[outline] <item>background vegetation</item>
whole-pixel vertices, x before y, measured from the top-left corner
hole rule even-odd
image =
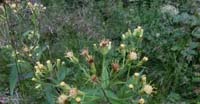
[[[141,26],[144,29],[143,40],[139,48],[141,56],[147,55],[149,59],[143,66],[146,68],[141,68],[143,74],[146,74],[149,80],[157,89],[157,94],[154,94],[148,104],[182,104],[196,104],[200,103],[200,60],[199,53],[200,45],[199,41],[200,35],[200,0],[42,0],[40,1],[34,0],[31,2],[37,2],[43,4],[46,8],[45,12],[38,10],[38,13],[33,13],[27,5],[27,1],[23,1],[17,2],[17,8],[12,8],[12,3],[16,3],[16,1],[5,3],[1,2],[0,15],[0,58],[0,103],[7,99],[12,103],[25,103],[29,102],[38,103],[48,103],[49,101],[44,99],[51,99],[53,98],[45,95],[50,95],[51,91],[47,88],[45,93],[42,93],[33,87],[36,83],[30,79],[34,76],[34,67],[36,62],[46,63],[46,60],[53,60],[60,59],[66,62],[67,69],[72,69],[65,75],[64,79],[68,83],[79,87],[84,85],[79,72],[74,71],[77,67],[66,61],[68,58],[63,57],[66,50],[73,50],[75,55],[79,55],[82,49],[86,47],[90,50],[93,46],[93,44],[98,44],[101,39],[110,39],[116,48],[120,45],[122,40],[121,36],[129,30],[129,29],[133,31],[137,26]],[[114,54],[113,58],[119,54]],[[92,55],[96,55],[95,51]],[[19,61],[22,61],[19,66]],[[100,55],[96,54],[101,58]]]

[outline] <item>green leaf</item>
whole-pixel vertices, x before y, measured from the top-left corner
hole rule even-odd
[[[48,104],[55,104],[55,100],[56,102],[55,97],[56,99],[55,94],[55,90],[54,92],[53,87],[49,86],[46,86],[45,92],[47,103]]]
[[[61,67],[59,71],[58,70],[58,75],[57,76],[58,82],[62,81],[62,79],[63,81],[68,72],[68,69],[64,68],[66,67]]]
[[[197,38],[200,38],[200,28],[199,27],[195,28],[192,32],[192,35]]]
[[[14,91],[14,89],[16,86],[18,79],[18,75],[17,66],[18,65],[14,64],[11,66],[10,73],[9,80],[10,94],[13,95]]]
[[[101,75],[102,81],[102,87],[105,88],[109,85],[109,74],[106,68],[104,67],[102,71],[102,77]]]

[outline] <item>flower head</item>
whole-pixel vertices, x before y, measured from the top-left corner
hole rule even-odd
[[[88,55],[87,60],[89,64],[95,63],[94,62],[94,58],[90,55]]]
[[[83,49],[81,53],[82,56],[87,57],[89,54],[89,52],[87,48],[85,49]]]
[[[101,46],[99,47],[108,47],[111,42],[107,39],[105,39],[101,41],[99,45]]]
[[[111,48],[111,41],[107,39],[105,39],[101,41],[99,45],[100,46],[100,50],[103,55],[106,55],[109,51]]]
[[[91,80],[93,83],[97,83],[98,82],[98,78],[95,74],[91,76]]]
[[[120,68],[120,65],[117,63],[112,63],[112,68],[114,72],[118,72]]]
[[[72,97],[76,97],[78,95],[78,91],[77,88],[71,88],[69,91],[69,95]]]
[[[58,98],[58,103],[61,104],[66,104],[68,98],[69,97],[64,94],[61,94]]]
[[[72,51],[67,52],[65,53],[65,57],[70,58],[70,60],[73,56],[74,58],[74,55]]]
[[[140,104],[144,104],[145,102],[146,101],[142,98],[140,98],[138,102]]]
[[[145,85],[144,86],[143,91],[148,94],[149,94],[149,95],[153,93],[153,87],[151,85],[147,84]]]
[[[79,61],[74,55],[72,51],[69,51],[65,53],[65,57],[69,58],[71,62],[76,63],[80,62]]]
[[[137,58],[137,53],[133,51],[129,53],[128,58],[130,60],[136,60]]]

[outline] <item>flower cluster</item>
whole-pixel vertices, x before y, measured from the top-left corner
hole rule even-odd
[[[140,75],[140,73],[134,73],[134,77],[132,81],[128,86],[128,88],[132,90],[133,92],[137,92],[139,95],[137,96],[141,96],[139,100],[138,98],[138,103],[140,104],[144,104],[145,102],[145,100],[146,96],[153,95],[151,94],[156,93],[155,88],[149,84],[147,84],[147,80],[146,75]]]
[[[54,65],[50,60],[47,60],[45,65],[38,61],[34,67],[35,69],[35,77],[32,78],[33,81],[37,82],[37,84],[36,88],[40,88],[43,83],[44,78],[51,76],[53,71],[57,70],[55,69],[59,69],[66,63],[62,62],[62,64],[60,59],[57,59]],[[46,83],[45,81],[44,83]]]
[[[32,4],[31,2],[27,2],[28,7],[30,8],[32,12],[35,11],[39,11],[44,12],[46,9],[45,5],[44,7],[43,4],[40,4],[36,3]]]
[[[130,29],[127,30],[129,31],[124,34],[122,34],[122,39],[125,40],[130,37],[133,36],[138,38],[142,38],[143,37],[143,33],[144,31],[139,25],[136,29],[135,28],[133,33]]]
[[[148,83],[146,75],[142,75],[142,72],[134,73],[137,69],[137,72],[144,64],[144,63],[148,61],[148,57],[141,55],[140,50],[134,42],[131,37],[141,40],[143,33],[143,29],[140,27],[134,30],[134,32],[129,31],[122,37],[126,37],[117,49],[111,47],[111,41],[107,39],[103,39],[98,45],[94,44],[94,51],[88,49],[90,48],[85,48],[81,51],[80,55],[81,59],[74,54],[73,51],[66,51],[65,56],[69,61],[69,62],[73,63],[75,69],[80,69],[72,71],[79,72],[75,74],[81,77],[76,79],[85,81],[86,83],[87,89],[97,90],[98,91],[102,91],[102,95],[91,95],[99,98],[97,99],[102,99],[102,96],[106,97],[108,103],[110,99],[108,93],[111,92],[117,96],[115,97],[122,97],[125,102],[129,99],[133,100],[137,103],[142,104],[146,103],[149,96],[155,93],[155,88]],[[46,65],[44,65],[39,62],[37,62],[35,67],[36,71],[36,76],[33,80],[39,83],[36,87],[38,88],[45,85],[41,83],[43,81],[42,78],[48,77],[48,80],[51,80],[56,83],[56,87],[61,90],[58,91],[59,95],[57,99],[57,103],[62,104],[71,103],[75,102],[80,104],[83,100],[86,102],[84,98],[85,96],[89,96],[87,90],[82,89],[82,91],[78,90],[76,87],[72,87],[68,84],[63,81],[64,77],[63,76],[62,80],[58,79],[58,81],[52,80],[55,75],[62,65],[61,64],[61,60],[57,59],[54,65],[49,59],[46,63]],[[131,97],[125,98],[127,97],[123,95],[128,95]],[[110,87],[114,90],[109,90]],[[99,56],[94,57],[98,54]],[[62,78],[62,71],[61,76]],[[123,91],[122,92],[117,91]]]
[[[76,88],[72,88],[67,84],[65,82],[61,82],[59,85],[63,91],[63,92],[58,98],[57,102],[60,104],[65,104],[70,101],[73,100],[74,100],[78,103],[82,102],[81,101],[81,96],[82,96],[85,94]]]
[[[20,10],[21,6],[20,3],[9,3],[9,5],[13,12],[16,13]]]

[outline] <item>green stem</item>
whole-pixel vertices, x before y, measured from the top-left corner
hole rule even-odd
[[[112,104],[109,99],[109,98],[106,93],[104,88],[101,86],[101,89],[104,95],[104,96],[106,99],[108,103],[108,104]]]

